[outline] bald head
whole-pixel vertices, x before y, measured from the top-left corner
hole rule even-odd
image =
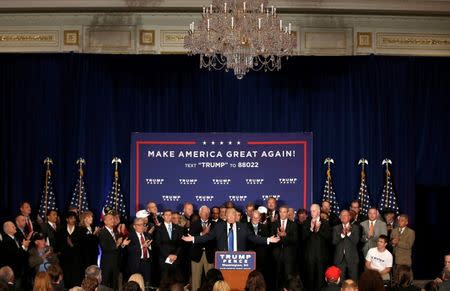
[[[13,222],[10,221],[6,221],[3,225],[3,230],[5,234],[11,235],[13,236],[16,232],[16,228]]]

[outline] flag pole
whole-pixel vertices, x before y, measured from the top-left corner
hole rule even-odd
[[[77,160],[77,164],[79,164],[79,178],[78,197],[78,213],[80,216],[82,209],[82,188],[81,190],[82,181],[84,174],[83,168],[83,164],[85,164],[85,160],[81,157]]]
[[[388,189],[388,178],[390,177],[389,164],[392,164],[392,161],[390,159],[386,158],[382,161],[382,165],[386,165],[386,171],[385,169],[386,177],[386,198],[385,196],[386,201],[385,205],[387,206],[390,205],[389,202],[389,191],[387,191]]]
[[[121,163],[121,159],[117,157],[114,157],[112,161],[112,165],[113,163],[115,167],[114,178],[114,195],[115,207],[115,211],[118,212],[118,199],[119,201],[118,192],[118,181],[119,175],[118,168],[118,164]]]
[[[52,161],[48,156],[44,161],[45,166],[46,164],[47,169],[46,169],[44,193],[44,209],[45,211],[44,216],[46,217],[42,218],[46,221],[47,220],[47,216],[46,216],[48,209],[48,181],[50,174],[51,176],[50,166],[53,162]]]

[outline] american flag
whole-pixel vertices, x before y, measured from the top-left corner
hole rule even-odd
[[[52,181],[51,177],[52,177],[50,166],[53,162],[48,156],[44,161],[44,163],[46,167],[44,185],[41,198],[40,203],[38,214],[42,221],[46,221],[46,214],[48,210],[57,210],[56,205],[56,200],[55,195],[53,191],[52,185]]]
[[[102,211],[105,214],[110,211],[113,210],[119,214],[120,214],[121,218],[125,220],[127,219],[127,214],[124,196],[121,191],[120,183],[120,179],[119,175],[118,166],[121,162],[120,158],[115,157],[112,162],[115,166],[113,181],[111,190],[108,194]]]
[[[371,206],[370,201],[370,196],[367,187],[365,176],[365,172],[363,170],[361,173],[361,179],[359,191],[358,196],[358,200],[360,201],[361,209],[361,213],[367,216],[369,210]]]
[[[83,165],[85,164],[85,160],[82,158],[77,159],[77,163],[79,166],[78,173],[79,173],[78,177],[72,196],[70,204],[70,207],[73,207],[78,209],[78,213],[81,213],[89,210],[89,209],[86,190],[84,184],[84,174]]]
[[[329,158],[327,158],[324,163],[329,165],[327,167],[326,178],[322,197],[322,201],[328,201],[330,204],[331,211],[336,214],[339,215],[340,211],[340,208],[338,203],[336,199],[336,195],[333,189],[331,173],[331,163],[334,163],[333,159]]]
[[[389,159],[385,159],[382,164],[386,164],[386,181],[384,187],[383,185],[383,189],[379,206],[379,210],[382,214],[384,211],[391,210],[397,215],[401,212],[399,212],[399,207],[398,207],[396,195],[393,189],[393,185],[391,179],[391,174],[389,170],[389,164],[393,164],[392,163]]]

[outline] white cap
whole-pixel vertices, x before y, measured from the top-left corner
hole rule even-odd
[[[259,206],[257,210],[258,210],[258,212],[267,214],[267,208],[263,206]]]
[[[136,218],[145,218],[149,216],[150,215],[148,211],[144,209],[145,210],[141,210],[137,212],[136,213]]]

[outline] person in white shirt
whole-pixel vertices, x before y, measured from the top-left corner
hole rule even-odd
[[[371,270],[375,270],[379,272],[385,282],[390,279],[390,272],[392,268],[393,262],[393,256],[386,248],[388,241],[387,235],[380,235],[377,242],[377,247],[371,248],[368,252],[366,256],[366,261],[365,265],[367,269]]]

